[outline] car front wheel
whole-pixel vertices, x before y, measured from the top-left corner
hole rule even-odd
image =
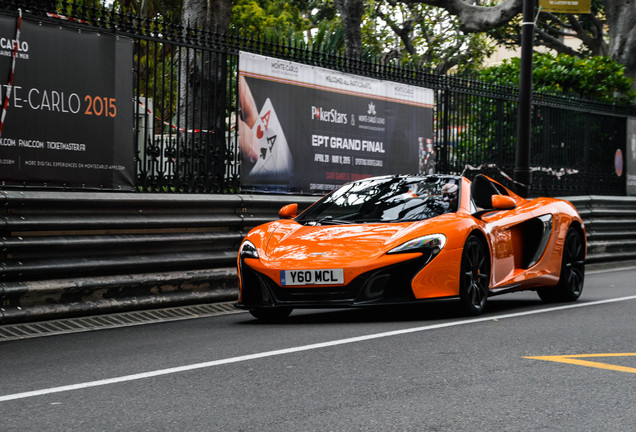
[[[482,313],[485,308],[489,292],[488,288],[490,277],[490,262],[487,248],[483,242],[475,235],[470,235],[467,240],[463,250],[461,262],[460,285],[460,301],[463,307],[464,311],[471,315],[478,315]]]

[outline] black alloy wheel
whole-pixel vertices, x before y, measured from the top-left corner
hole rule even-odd
[[[465,312],[471,315],[478,315],[482,313],[485,308],[489,293],[490,267],[490,261],[487,246],[475,235],[470,235],[467,240],[463,250],[461,262],[460,285],[460,301]]]
[[[541,288],[537,291],[539,296],[543,301],[550,302],[557,302],[576,301],[580,296],[582,292],[584,284],[585,270],[584,258],[585,254],[585,248],[582,233],[574,227],[570,227],[567,232],[564,244],[562,259],[561,274],[557,286]]]

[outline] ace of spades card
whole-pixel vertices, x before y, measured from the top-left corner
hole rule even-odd
[[[267,98],[260,112],[257,120],[253,126],[252,131],[257,140],[259,148],[259,154],[258,159],[249,174],[253,179],[262,182],[287,183],[292,175],[293,162],[290,150],[286,139],[277,116],[270,99]]]

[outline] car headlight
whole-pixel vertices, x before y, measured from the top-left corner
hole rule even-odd
[[[252,242],[245,240],[247,241],[244,241],[239,250],[239,256],[242,258],[253,258],[258,259],[259,257],[258,252],[256,248]]]
[[[402,244],[394,248],[387,252],[388,254],[405,253],[429,251],[436,255],[444,246],[446,242],[446,237],[442,234],[434,234],[413,239]]]

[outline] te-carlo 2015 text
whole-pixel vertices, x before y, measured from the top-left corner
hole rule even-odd
[[[109,117],[113,118],[117,116],[116,99],[114,98],[102,97],[98,96],[86,95],[84,99],[87,104],[84,114],[89,115]]]
[[[14,86],[10,99],[11,107],[18,109],[23,109],[25,108],[40,111],[44,111],[73,114],[81,114],[91,116],[113,118],[117,117],[117,98],[100,95],[88,94],[81,96],[76,93],[67,93],[63,91],[33,88],[27,90],[19,86]],[[4,88],[0,85],[0,97],[5,95],[2,95]]]

